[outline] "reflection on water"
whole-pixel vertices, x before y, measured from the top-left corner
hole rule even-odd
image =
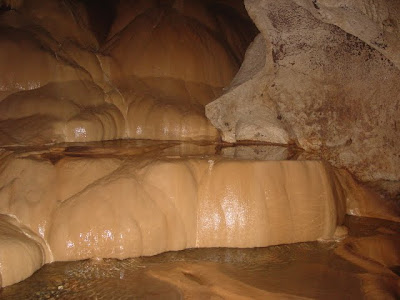
[[[183,299],[302,299],[306,298],[321,299],[382,299],[395,299],[400,296],[400,280],[396,263],[400,258],[400,246],[396,241],[400,241],[400,224],[392,222],[366,218],[347,217],[346,222],[351,236],[340,243],[332,242],[314,242],[249,249],[228,249],[224,248],[194,249],[166,253],[151,257],[144,257],[120,261],[112,259],[69,262],[57,262],[45,266],[31,277],[20,283],[4,288],[0,295],[1,299]],[[384,242],[389,240],[393,242],[382,257],[376,249]],[[377,263],[380,259],[381,269],[364,264],[365,261]],[[351,256],[347,257],[344,249],[351,250]],[[362,249],[357,253],[357,244],[362,244]]]
[[[216,156],[233,159],[260,160],[294,160],[298,158],[301,152],[298,148],[291,146],[265,144],[261,143],[255,144],[230,144],[206,142],[159,141],[155,140],[116,140],[112,141],[107,141],[84,143],[69,143],[45,146],[19,147],[0,147],[0,155],[2,150],[8,150],[25,157],[34,157],[36,156],[49,159],[54,163],[65,156],[74,157],[94,157],[98,158],[107,157],[122,158],[131,157],[180,157],[184,158],[206,156]]]

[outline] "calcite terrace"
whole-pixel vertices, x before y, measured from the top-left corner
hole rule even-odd
[[[312,241],[340,240],[346,237],[345,214],[399,220],[399,210],[395,201],[388,201],[353,178],[376,183],[385,194],[395,198],[399,185],[398,125],[399,115],[398,4],[394,1],[351,1],[253,0],[241,1],[160,0],[118,1],[102,22],[90,4],[76,0],[0,1],[0,270],[2,286],[10,285],[26,278],[46,263],[97,258],[123,259],[191,248],[220,247],[258,247]],[[348,247],[385,242],[391,254],[398,248],[391,237],[366,240],[346,240],[346,247],[338,248],[340,253],[349,258]],[[369,256],[392,267],[398,258],[395,254],[386,256],[374,247]]]
[[[25,278],[44,263],[53,261],[108,257],[121,259],[143,255],[153,255],[166,251],[197,247],[259,247],[278,244],[334,238],[337,226],[341,226],[346,209],[346,192],[333,169],[321,161],[266,161],[224,157],[212,155],[179,157],[144,148],[142,154],[124,156],[118,155],[93,156],[89,152],[85,155],[59,157],[55,155],[57,148],[46,152],[3,153],[1,158],[0,187],[0,212],[3,216],[4,229],[1,246],[3,259],[1,266],[3,286]],[[20,257],[33,260],[17,267],[14,263],[22,261]],[[25,250],[21,253],[13,250],[16,244]],[[17,269],[21,270],[19,276],[14,275]]]

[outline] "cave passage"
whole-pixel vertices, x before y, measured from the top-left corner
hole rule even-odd
[[[307,98],[307,93],[292,93],[290,88],[299,86],[309,78],[296,71],[297,79],[290,81],[291,72],[301,65],[283,60],[293,51],[301,56],[311,48],[301,41],[301,49],[287,47],[280,39],[298,43],[298,26],[288,26],[297,18],[291,18],[295,1],[287,0],[272,2],[259,11],[249,9],[251,16],[260,23],[267,14],[257,17],[259,12],[271,10],[269,28],[272,32],[286,26],[297,34],[275,34],[272,42],[259,32],[246,10],[256,1],[225,0],[101,0],[0,0],[0,282],[2,299],[58,297],[68,299],[101,297],[212,298],[234,299],[238,298],[271,299],[339,298],[345,295],[354,299],[396,297],[400,296],[398,273],[400,246],[397,208],[372,190],[356,181],[348,170],[336,168],[316,153],[298,148],[308,142],[290,121],[301,116],[309,129],[308,112],[294,113],[286,112]],[[314,1],[309,6],[323,10],[323,5]],[[388,220],[360,218],[348,215],[360,215]],[[271,102],[276,96],[289,104]],[[277,18],[285,9],[289,9],[284,18]],[[356,143],[351,136],[343,144]],[[317,26],[310,21],[303,26]],[[208,113],[211,104],[212,118]]]

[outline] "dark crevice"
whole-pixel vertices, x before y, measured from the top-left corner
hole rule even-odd
[[[80,0],[86,7],[89,19],[89,24],[90,28],[95,35],[100,44],[101,43],[104,42],[107,37],[108,33],[115,18],[116,14],[116,7],[119,1],[107,0]]]
[[[313,0],[312,2],[315,9],[319,10],[320,8],[317,3],[317,0]]]
[[[3,12],[15,10],[15,9],[10,6],[11,5],[0,4],[0,13],[4,13]]]

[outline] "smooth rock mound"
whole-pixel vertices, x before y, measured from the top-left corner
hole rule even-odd
[[[13,217],[5,215],[0,215],[0,283],[2,287],[18,282],[30,276],[47,262],[46,255],[46,246],[43,240],[21,224]]]
[[[333,170],[322,162],[314,161],[273,161],[239,160],[211,156],[202,158],[177,158],[162,156],[156,159],[145,156],[96,158],[84,157],[68,157],[47,161],[45,153],[37,152],[23,154],[3,153],[1,161],[2,169],[0,173],[0,213],[14,215],[39,237],[48,243],[50,252],[45,258],[56,261],[95,258],[125,258],[146,255],[152,255],[167,251],[198,247],[262,247],[272,245],[334,238],[336,227],[342,223],[346,208],[346,196]],[[38,269],[47,259],[36,259],[41,247],[20,234],[25,239],[34,259],[29,268],[22,268],[19,275],[2,283],[10,284],[29,276],[32,269]],[[8,253],[3,258],[13,264]]]
[[[342,239],[347,231],[342,227],[345,213],[362,214],[397,220],[396,211],[388,208],[377,210],[382,204],[378,195],[371,193],[359,186],[346,172],[337,170],[322,161],[273,160],[267,161],[257,159],[259,152],[252,157],[242,158],[240,153],[216,155],[214,147],[161,142],[139,142],[135,145],[119,143],[115,148],[112,143],[102,148],[79,146],[40,148],[29,150],[3,151],[0,158],[0,214],[17,216],[20,223],[12,225],[26,233],[25,226],[33,232],[29,237],[35,236],[49,247],[39,243],[46,252],[45,259],[34,264],[32,268],[39,268],[44,262],[74,260],[93,258],[124,258],[153,255],[163,252],[202,247],[264,247],[272,245],[322,240]],[[276,147],[263,150],[277,159]],[[29,275],[25,268],[12,283]]]
[[[219,133],[205,116],[204,106],[221,95],[223,88],[228,85],[240,66],[245,51],[255,34],[256,28],[245,14],[243,5],[239,0],[229,4],[206,1],[120,1],[116,4],[116,15],[105,41],[97,37],[103,33],[92,30],[94,20],[88,5],[78,1],[26,1],[5,2],[12,10],[1,12],[0,18],[0,145],[32,145],[65,142],[83,142],[122,139],[128,138],[174,140],[219,140]]]
[[[118,7],[116,20],[111,28],[109,41],[103,46],[101,59],[107,75],[123,96],[127,122],[128,137],[133,138],[145,138],[167,140],[216,140],[219,136],[218,132],[204,116],[204,106],[219,96],[235,75],[243,58],[245,50],[255,33],[255,26],[230,4],[207,1],[167,1],[160,5],[153,1],[121,1]]]

